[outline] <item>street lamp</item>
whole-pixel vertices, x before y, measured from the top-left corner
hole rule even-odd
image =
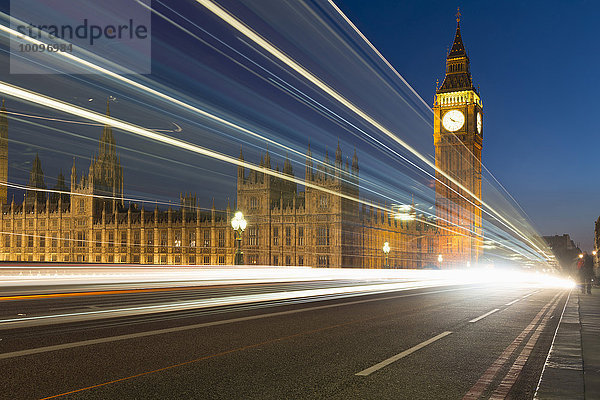
[[[440,269],[441,269],[441,265],[443,261],[443,257],[442,254],[439,254],[438,257],[438,261]]]
[[[390,242],[385,242],[382,249],[385,255],[385,267],[387,268],[389,267],[388,256],[391,249],[389,243]]]
[[[231,221],[232,228],[237,232],[236,243],[236,250],[234,262],[234,265],[243,265],[243,253],[241,250],[241,245],[242,233],[245,229],[247,225],[247,221],[245,220],[242,211],[237,211]]]

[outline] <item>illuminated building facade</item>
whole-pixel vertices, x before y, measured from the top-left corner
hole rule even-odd
[[[234,263],[235,243],[230,221],[234,211],[227,205],[226,210],[201,211],[194,195],[181,195],[179,209],[147,210],[123,199],[124,177],[112,128],[104,126],[100,140],[98,154],[93,157],[88,170],[80,176],[73,161],[69,188],[61,172],[53,189],[46,188],[41,160],[36,156],[33,163],[24,202],[4,205],[0,221],[3,233],[0,243],[0,260],[13,261],[127,263],[178,265],[230,265]],[[326,154],[324,161],[315,166],[309,146],[305,168],[305,179],[308,184],[301,192],[296,183],[252,170],[247,173],[243,167],[238,167],[237,202],[248,223],[243,239],[244,263],[254,265],[383,268],[386,264],[382,248],[384,242],[389,242],[391,250],[387,258],[387,265],[392,268],[416,268],[435,265],[434,229],[410,207],[403,220],[376,208],[361,206],[354,201],[335,194],[339,193],[358,199],[358,158],[355,151],[351,164],[342,162],[342,152],[339,143],[332,163]],[[268,151],[260,160],[260,167],[271,169],[271,157]],[[280,172],[290,176],[294,175],[290,161],[286,159]],[[6,114],[3,110],[0,120],[4,121],[0,131],[7,132]]]
[[[229,223],[231,216],[229,205],[225,211],[218,211],[214,207],[209,211],[202,211],[197,207],[195,195],[180,196],[182,206],[177,210],[158,210],[147,210],[132,203],[126,207],[123,198],[123,174],[112,129],[105,125],[100,140],[98,154],[93,158],[87,173],[80,177],[73,162],[69,189],[61,172],[58,177],[57,184],[53,189],[67,193],[46,192],[41,162],[37,155],[33,162],[28,187],[42,190],[28,190],[22,203],[17,205],[14,200],[4,207],[1,215],[2,237],[0,244],[0,260],[13,261],[80,262],[204,265],[224,265],[233,263],[234,245],[233,233]],[[2,124],[0,131],[5,133],[8,127],[4,108],[0,120]]]
[[[338,143],[334,161],[330,161],[327,152],[323,161],[315,163],[309,146],[306,158],[304,191],[300,191],[296,183],[253,170],[247,173],[243,167],[238,167],[237,195],[238,207],[244,214],[249,224],[244,235],[245,263],[263,265],[382,268],[386,265],[382,245],[388,241],[391,248],[387,261],[390,268],[420,268],[426,266],[435,266],[435,228],[410,206],[411,219],[401,220],[390,213],[374,207],[367,207],[346,197],[359,199],[359,167],[357,155],[355,151],[351,163],[343,161],[342,151]],[[275,170],[291,177],[295,175],[289,161],[285,159],[282,170],[276,165]],[[271,157],[268,151],[261,158],[259,165],[264,168],[271,169]]]
[[[437,169],[444,172],[447,176],[436,170],[436,212],[439,229],[438,240],[439,251],[447,265],[465,266],[477,262],[481,254],[482,238],[482,224],[481,203],[478,199],[482,199],[482,167],[481,160],[483,133],[483,115],[482,104],[479,94],[472,81],[469,59],[461,38],[460,25],[460,14],[458,14],[456,32],[453,44],[447,56],[445,78],[441,86],[437,87],[434,108],[434,130],[435,160]]]
[[[323,162],[315,162],[309,145],[305,166],[305,185],[239,166],[237,176],[237,209],[243,212],[248,224],[243,236],[244,263],[254,265],[381,268],[411,268],[464,266],[478,261],[482,244],[482,224],[481,205],[469,192],[481,200],[482,102],[471,78],[469,60],[463,44],[458,23],[453,45],[447,56],[445,80],[436,90],[434,129],[435,159],[437,169],[436,174],[436,219],[416,214],[414,206],[404,205],[408,219],[372,206],[367,207],[353,200],[360,198],[358,157],[355,151],[351,161],[344,162],[339,142],[332,162],[326,153]],[[201,212],[194,195],[180,196],[181,204],[178,210],[147,210],[124,200],[124,177],[111,127],[104,126],[100,140],[98,153],[92,160],[87,172],[79,176],[74,162],[68,188],[61,173],[52,191],[46,192],[41,160],[35,157],[24,202],[6,204],[6,186],[0,194],[4,203],[1,219],[0,260],[161,264],[170,265],[230,265],[234,263],[235,245],[234,232],[230,225],[233,213],[228,204],[225,210],[212,209]],[[0,113],[0,180],[7,181],[7,119],[4,104]],[[293,177],[292,163],[286,159],[281,170],[277,164],[273,171]],[[272,169],[271,155],[267,150],[259,162],[261,168]],[[388,241],[390,253],[384,254],[382,247]],[[382,205],[385,210],[393,207]]]

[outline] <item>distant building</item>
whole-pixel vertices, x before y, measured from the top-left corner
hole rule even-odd
[[[600,247],[600,217],[596,220],[595,224],[594,237],[594,249],[596,253],[594,257],[594,262],[596,270],[600,267],[600,253],[599,255]],[[596,275],[600,275],[600,273],[597,270],[596,274]]]
[[[563,270],[567,270],[571,268],[581,252],[581,251],[571,239],[569,234],[562,234],[564,235],[543,236],[544,239],[553,252],[557,260],[563,269]]]

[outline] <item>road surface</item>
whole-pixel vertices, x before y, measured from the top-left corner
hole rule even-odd
[[[323,281],[164,288],[132,289],[121,292],[97,288],[98,293],[71,290],[69,294],[28,296],[24,292],[0,298],[0,367],[4,373],[0,385],[0,399],[70,398],[77,399],[173,399],[193,398],[214,399],[253,398],[267,399],[298,398],[348,399],[384,398],[395,399],[532,398],[569,291],[525,286],[505,287],[491,284],[441,286],[356,295],[343,294],[281,300],[256,301],[246,304],[220,305],[155,313],[81,318],[97,311],[125,309],[227,297],[358,286],[365,282],[333,280]]]

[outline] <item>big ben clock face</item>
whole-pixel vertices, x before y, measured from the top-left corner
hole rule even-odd
[[[445,129],[451,132],[454,132],[460,129],[464,125],[465,119],[464,115],[461,111],[457,110],[448,111],[443,117],[442,123]]]
[[[480,112],[478,112],[477,115],[477,131],[480,135],[482,131],[482,117]]]

